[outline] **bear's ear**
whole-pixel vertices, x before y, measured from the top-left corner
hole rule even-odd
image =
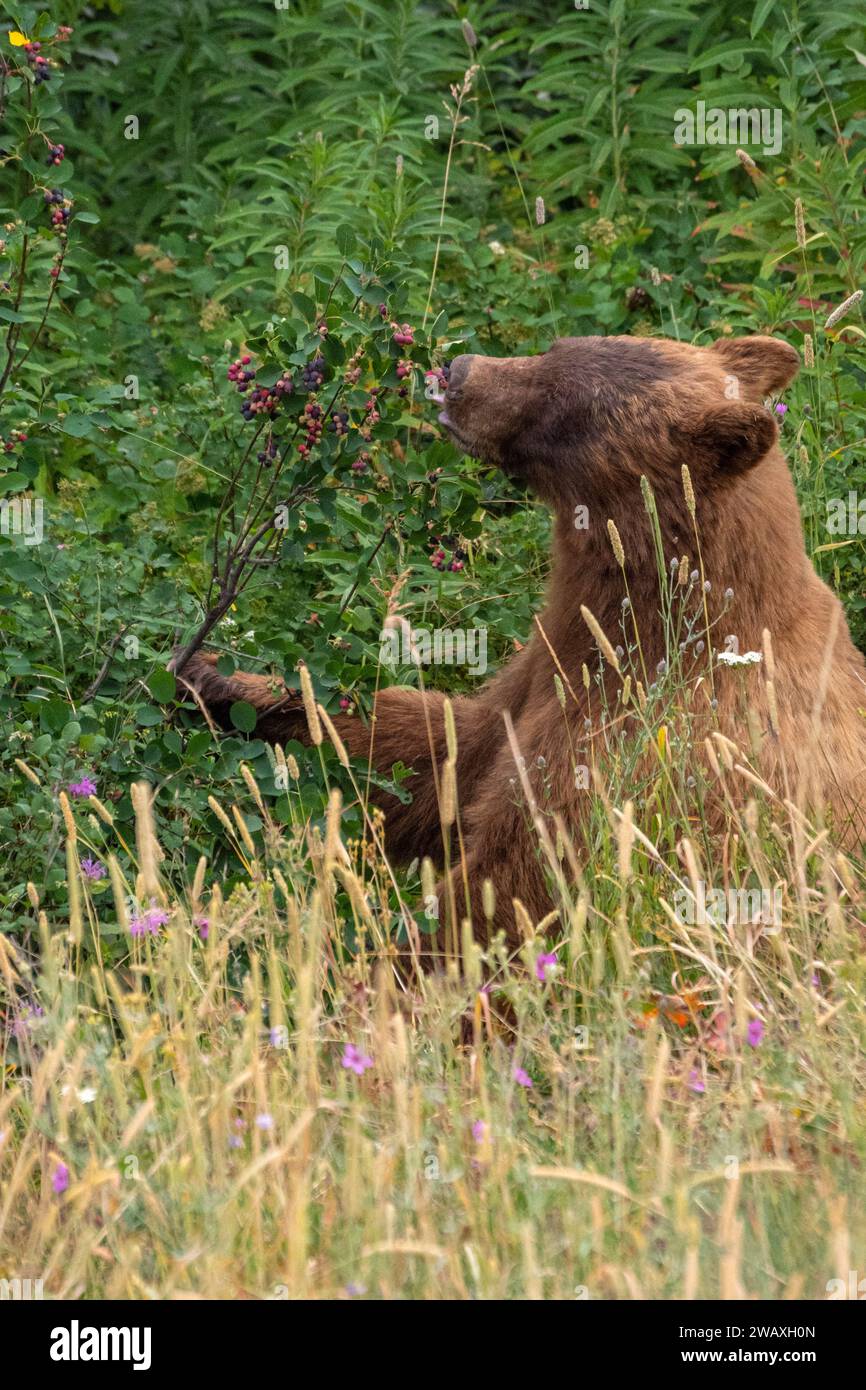
[[[692,451],[695,459],[710,471],[718,471],[730,476],[745,472],[759,462],[778,440],[777,423],[763,406],[732,400],[707,411],[682,433],[679,444]]]
[[[799,356],[793,347],[779,339],[767,336],[756,335],[751,337],[736,339],[720,339],[710,346],[709,350],[720,357],[726,369],[761,397],[779,392],[787,386],[799,370]]]

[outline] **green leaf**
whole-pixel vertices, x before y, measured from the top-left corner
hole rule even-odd
[[[90,416],[75,414],[66,417],[60,426],[63,433],[76,438],[90,437],[95,432]]]
[[[757,0],[752,17],[750,29],[750,35],[754,39],[763,26],[765,21],[777,4],[777,0]]]
[[[738,69],[746,55],[762,52],[758,46],[751,44],[745,44],[738,40],[733,40],[719,45],[703,53],[692,62],[688,72],[695,72],[711,66],[719,65],[729,71]]]
[[[255,729],[257,718],[257,712],[251,704],[245,701],[237,701],[230,706],[229,716],[233,726],[242,732],[249,733]]]
[[[40,707],[40,725],[51,734],[59,734],[62,728],[66,725],[70,711],[67,702],[55,696]]]
[[[311,321],[315,317],[316,307],[315,302],[301,292],[295,292],[292,296],[292,300],[295,306],[307,322]]]
[[[165,717],[162,711],[155,706],[147,705],[143,705],[138,708],[136,712],[136,722],[139,726],[146,727],[151,727],[156,725],[162,723]]]
[[[157,700],[164,703],[174,700],[176,693],[176,681],[174,675],[164,668],[160,668],[152,674],[148,683],[151,694]]]
[[[187,758],[194,761],[212,745],[212,736],[209,730],[197,730],[187,739],[186,752]]]
[[[347,224],[343,224],[337,227],[335,234],[335,242],[340,253],[345,257],[351,254],[356,241],[356,236],[354,228]]]

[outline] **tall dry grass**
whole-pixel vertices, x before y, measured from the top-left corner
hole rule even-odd
[[[93,812],[110,822],[109,808],[65,806],[70,880],[70,922],[53,925],[31,891],[37,930],[28,944],[0,936],[0,966],[8,1010],[0,1122],[0,1277],[42,1278],[48,1297],[692,1298],[697,1297],[825,1297],[828,1281],[866,1266],[862,1166],[865,1154],[863,868],[761,795],[739,750],[717,738],[714,768],[728,799],[727,835],[710,840],[666,834],[693,764],[675,701],[662,721],[647,699],[647,732],[661,758],[655,784],[630,801],[631,745],[612,746],[598,769],[588,852],[558,845],[575,872],[559,919],[524,923],[524,945],[512,953],[500,942],[433,977],[407,979],[398,965],[394,875],[379,850],[375,814],[363,841],[343,842],[340,792],[333,790],[325,823],[280,832],[248,771],[241,805],[214,805],[246,875],[226,902],[203,861],[185,895],[173,893],[159,846],[160,809],[143,783],[137,790],[136,882],[125,882],[117,859],[110,864],[118,923],[151,922],[112,970],[103,965],[97,915],[78,851]],[[704,883],[733,891],[738,909],[720,921],[691,911]],[[739,911],[739,891],[772,889],[780,914]],[[245,818],[256,811],[265,827],[253,836]]]

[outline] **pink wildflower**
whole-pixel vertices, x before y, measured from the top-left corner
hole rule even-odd
[[[361,1053],[359,1049],[352,1043],[346,1043],[341,1061],[343,1068],[350,1069],[358,1075],[363,1075],[366,1070],[374,1065],[373,1059]]]
[[[543,952],[538,955],[535,964],[535,970],[536,978],[542,983],[547,983],[547,972],[549,968],[557,964],[557,956],[556,952]]]

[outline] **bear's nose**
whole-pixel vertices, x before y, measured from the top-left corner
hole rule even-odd
[[[470,354],[463,354],[452,359],[448,380],[448,392],[455,392],[464,382],[474,355]]]

